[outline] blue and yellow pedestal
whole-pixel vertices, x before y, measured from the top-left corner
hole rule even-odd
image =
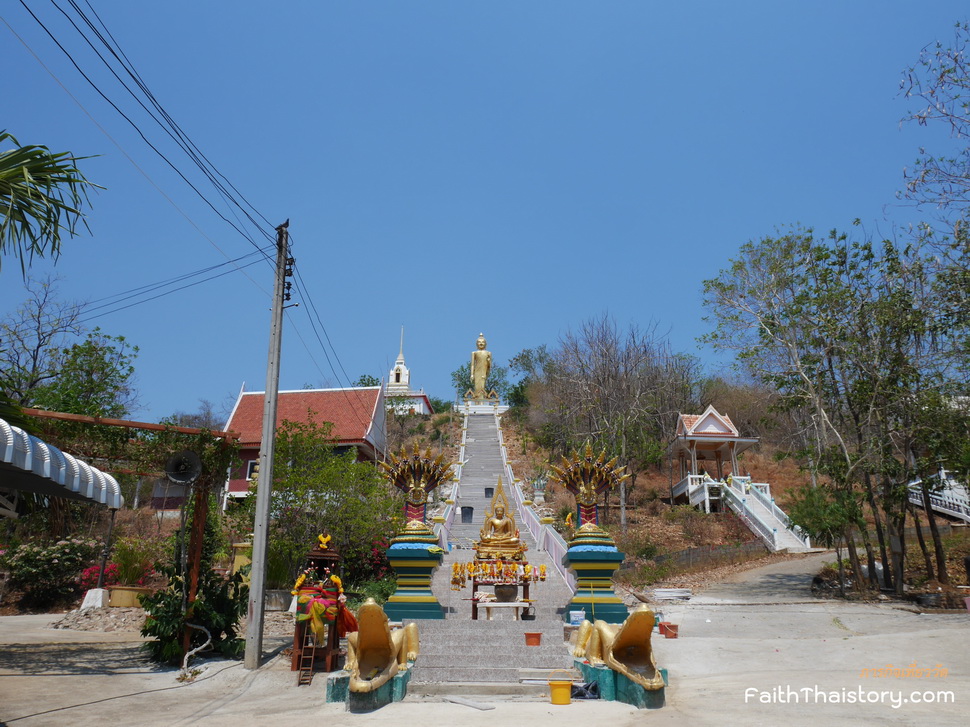
[[[564,610],[564,620],[568,620],[570,611],[584,610],[586,619],[590,621],[602,620],[608,623],[622,623],[629,616],[629,609],[613,590],[612,576],[626,557],[614,548],[612,551],[600,548],[590,549],[586,546],[569,547],[563,558],[563,564],[574,571],[577,579],[576,593]]]
[[[431,590],[431,582],[434,571],[441,563],[443,556],[443,550],[435,545],[406,543],[395,543],[386,552],[390,564],[396,575],[397,589],[384,606],[384,610],[390,620],[399,621],[406,619],[445,619],[445,614],[443,608]]]

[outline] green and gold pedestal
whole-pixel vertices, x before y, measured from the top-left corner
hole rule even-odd
[[[403,532],[394,538],[386,554],[397,579],[397,589],[384,606],[384,610],[390,620],[399,621],[406,619],[445,619],[444,610],[431,590],[432,575],[443,559],[443,551],[438,545],[437,537],[425,524],[412,520]]]
[[[596,525],[586,524],[577,530],[562,561],[565,566],[573,570],[577,579],[577,591],[564,610],[564,620],[569,620],[571,611],[585,610],[585,618],[590,621],[602,620],[608,623],[623,623],[629,614],[629,609],[613,590],[612,576],[626,557],[618,551],[612,538]]]

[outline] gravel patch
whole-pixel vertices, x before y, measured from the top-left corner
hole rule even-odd
[[[146,617],[145,609],[137,608],[112,608],[92,608],[84,611],[76,610],[71,611],[49,624],[48,628],[95,632],[140,632]],[[294,618],[292,613],[268,610],[264,615],[264,636],[280,637],[292,635]],[[248,620],[244,618],[240,623],[237,633],[244,634]]]

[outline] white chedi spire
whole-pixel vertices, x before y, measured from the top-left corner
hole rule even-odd
[[[405,362],[403,351],[404,329],[402,324],[399,354],[389,374],[387,389],[388,395],[407,395],[410,391],[410,374]]]

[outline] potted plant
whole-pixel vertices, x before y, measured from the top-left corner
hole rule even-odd
[[[156,564],[160,558],[163,545],[159,539],[148,537],[127,536],[119,539],[114,547],[111,564],[117,567],[117,584],[109,587],[109,607],[140,607],[140,596],[149,594],[152,590],[147,587],[147,581],[154,571]]]

